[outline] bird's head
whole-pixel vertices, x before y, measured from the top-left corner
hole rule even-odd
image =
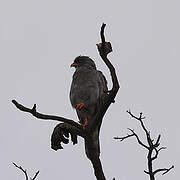
[[[77,57],[76,57],[74,61],[71,65],[71,67],[75,67],[76,68],[80,67],[84,67],[96,69],[96,66],[93,60],[87,56],[79,56]]]

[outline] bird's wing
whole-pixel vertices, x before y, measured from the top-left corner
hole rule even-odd
[[[104,95],[103,94],[108,92],[107,81],[105,77],[101,71],[98,71],[99,81],[98,85],[99,83],[99,88],[100,96]]]
[[[99,73],[98,74],[96,70],[84,70],[79,73],[80,72],[75,72],[75,74],[73,76],[73,80],[71,85],[70,96],[71,103],[74,108],[77,104],[78,103],[82,102],[84,103],[86,108],[81,110],[76,109],[79,120],[83,125],[85,118],[88,118],[91,122],[92,117],[96,111],[97,109],[98,101],[100,96],[100,92],[99,88],[102,80],[100,80]]]
[[[88,72],[83,70],[83,71],[79,72],[81,73],[75,72],[75,73],[73,77],[72,85],[71,86],[70,95],[71,103],[73,107],[78,103],[80,102],[84,102],[87,106],[96,104],[97,100],[99,97],[99,78],[96,72],[96,71],[92,70],[94,71],[89,70]]]

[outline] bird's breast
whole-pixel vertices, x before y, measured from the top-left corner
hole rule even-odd
[[[86,103],[84,104],[92,105],[96,103],[99,95],[98,84],[98,83],[95,72],[94,71],[90,71],[86,70],[87,71],[78,71],[74,73],[72,82],[71,87],[70,94],[70,98],[72,106],[75,107],[77,103],[82,102]]]

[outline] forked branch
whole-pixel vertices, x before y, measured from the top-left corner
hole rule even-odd
[[[140,113],[139,117],[136,116],[132,114],[130,110],[126,112],[133,118],[139,121],[142,128],[145,133],[147,141],[146,144],[141,141],[139,137],[134,131],[133,129],[128,128],[131,132],[131,134],[127,134],[126,136],[122,137],[114,137],[114,139],[118,139],[118,140],[122,141],[131,137],[135,136],[139,144],[144,147],[148,150],[147,162],[148,166],[148,171],[143,171],[150,176],[150,180],[155,180],[155,175],[159,172],[163,172],[162,176],[163,175],[169,172],[175,166],[171,166],[170,168],[161,168],[154,171],[153,168],[153,162],[158,156],[160,151],[164,149],[166,149],[166,147],[162,147],[158,148],[160,145],[160,143],[161,135],[158,135],[157,140],[154,142],[150,135],[150,131],[148,130],[144,124],[143,119],[145,119],[146,118],[142,116],[142,113]]]
[[[29,180],[35,180],[38,175],[40,171],[37,171],[33,177],[32,178],[28,176],[27,171],[28,170],[23,169],[22,166],[18,166],[17,164],[13,162],[13,164],[16,168],[20,169],[24,174],[26,179],[27,180],[31,179]]]
[[[135,136],[137,140],[138,143],[145,148],[148,149],[148,146],[143,143],[140,139],[138,135],[135,133],[133,129],[129,128],[127,129],[132,132],[131,134],[127,134],[127,136],[121,137],[114,137],[114,139],[120,139],[118,140],[122,141],[130,137]]]

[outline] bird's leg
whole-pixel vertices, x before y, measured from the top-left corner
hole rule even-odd
[[[81,110],[85,107],[85,104],[82,102],[81,102],[76,105],[76,109]]]
[[[81,102],[76,105],[76,109],[80,111],[84,108],[85,108],[85,104],[82,102]],[[82,124],[83,129],[85,130],[85,129],[88,124],[88,118],[86,116],[84,124]]]
[[[85,121],[83,125],[82,126],[84,130],[85,130],[85,129],[88,124],[88,118],[85,118]]]

